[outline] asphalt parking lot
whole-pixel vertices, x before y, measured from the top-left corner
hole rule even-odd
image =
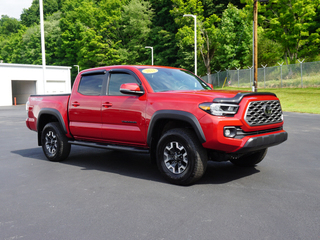
[[[164,181],[156,167],[150,164],[148,155],[134,154],[73,146],[69,157],[66,162],[56,163],[46,160],[41,148],[37,146],[36,134],[25,127],[25,106],[0,107],[0,240],[19,239],[41,240],[46,239],[122,239],[138,240],[167,239],[217,239],[221,240],[276,239],[320,239],[320,115],[285,113],[285,129],[289,134],[289,139],[281,145],[269,149],[267,156],[256,168],[248,169],[233,166],[231,163],[209,163],[206,173],[197,184],[187,187],[175,186]]]

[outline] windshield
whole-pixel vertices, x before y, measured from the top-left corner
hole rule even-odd
[[[154,92],[168,91],[175,90],[198,90],[211,89],[207,84],[197,77],[190,72],[178,69],[158,68],[145,68],[143,69],[139,69],[151,86]]]

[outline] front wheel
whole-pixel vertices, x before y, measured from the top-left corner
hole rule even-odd
[[[46,157],[51,161],[61,161],[67,158],[69,154],[71,149],[71,145],[68,143],[68,139],[67,138],[62,131],[59,124],[55,122],[51,122],[53,123],[48,123],[44,128],[41,135],[41,142],[43,151]]]
[[[253,167],[257,164],[263,160],[267,153],[267,148],[255,152],[246,154],[236,159],[230,159],[230,163],[231,161],[234,165],[244,167]]]
[[[207,163],[207,153],[199,141],[196,135],[191,130],[185,129],[172,129],[165,133],[160,139],[157,146],[157,165],[159,169],[162,174],[169,182],[180,185],[189,185],[195,182],[200,179],[203,175],[206,169]]]

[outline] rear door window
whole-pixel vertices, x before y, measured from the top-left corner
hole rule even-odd
[[[99,74],[95,75],[88,75],[82,76],[81,80],[79,85],[78,92],[84,95],[88,95],[99,96],[102,94],[102,90],[103,80],[105,76],[104,74]]]

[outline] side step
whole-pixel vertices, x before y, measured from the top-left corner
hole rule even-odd
[[[127,151],[139,153],[143,153],[148,154],[150,153],[149,149],[145,149],[141,148],[126,146],[105,144],[89,142],[75,141],[68,141],[70,144],[84,146],[90,147],[101,148],[110,150]]]

